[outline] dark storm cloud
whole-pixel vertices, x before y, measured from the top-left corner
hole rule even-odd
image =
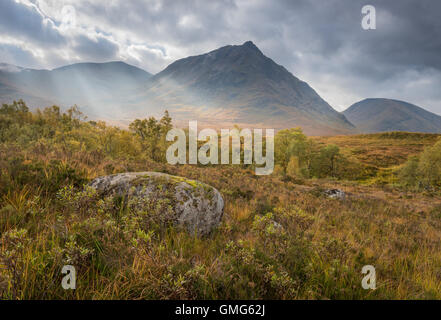
[[[378,1],[378,10],[382,10],[383,6],[386,11],[392,16],[391,21],[387,21],[387,15],[384,19],[384,32],[377,32],[376,37],[372,39],[371,43],[365,44],[363,47],[371,56],[392,65],[396,65],[413,66],[418,68],[431,67],[441,70],[441,22],[440,18],[441,10],[441,1],[414,1],[406,0],[404,1],[386,1],[385,3]],[[379,15],[379,28],[382,28],[383,16]],[[373,39],[377,45],[372,44]]]
[[[333,69],[339,69],[344,73],[353,69],[356,72],[372,73],[371,76],[386,77],[384,69],[375,67],[381,65],[385,67],[390,71],[397,71],[401,68],[435,68],[441,70],[441,1],[414,1],[406,0],[398,1],[386,0],[380,1],[342,0],[312,1],[290,1],[278,4],[278,9],[269,9],[266,22],[279,21],[282,26],[285,39],[291,49],[325,58],[329,60],[336,57],[346,64],[327,66]],[[366,31],[361,28],[361,8],[366,4],[371,4],[376,7],[377,15],[377,30]],[[279,56],[285,63],[289,63],[290,57]],[[352,57],[348,57],[353,52],[357,53]],[[253,24],[253,20],[249,19],[248,23]]]
[[[0,6],[0,34],[40,43],[35,48],[47,52],[45,44],[60,45],[62,55],[53,51],[41,60],[45,68],[61,62],[76,62],[80,59],[103,61],[118,59],[143,67],[151,72],[158,72],[173,60],[205,52],[227,44],[239,44],[251,39],[268,56],[311,85],[332,105],[340,110],[361,99],[369,97],[386,97],[406,100],[441,114],[441,8],[441,1],[435,0],[418,1],[414,0],[291,0],[269,1],[222,0],[216,1],[190,0],[186,1],[158,0],[106,1],[102,0],[32,0],[36,7],[27,6],[10,0],[2,0]],[[71,32],[59,32],[60,17],[54,16],[66,4],[74,6],[78,17],[78,27]],[[361,8],[366,4],[375,5],[377,16],[377,30],[366,31],[361,28]]]

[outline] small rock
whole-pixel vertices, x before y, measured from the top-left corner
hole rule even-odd
[[[330,198],[335,199],[345,199],[346,195],[347,194],[343,191],[338,189],[329,189],[324,191],[324,194]]]
[[[279,223],[273,220],[271,221],[273,225],[276,230],[283,230],[283,226]]]
[[[224,205],[224,201],[218,190],[206,184],[185,178],[156,172],[141,172],[131,173],[132,172],[100,177],[92,181],[89,185],[97,190],[104,196],[115,195],[155,199],[164,198],[171,199],[176,217],[176,223],[185,228],[190,234],[206,235],[219,225],[223,214]]]

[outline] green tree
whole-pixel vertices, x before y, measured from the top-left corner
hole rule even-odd
[[[418,170],[421,181],[422,184],[426,186],[439,187],[441,186],[441,139],[433,146],[425,149],[421,155],[418,166]]]
[[[405,165],[400,171],[398,176],[400,181],[407,186],[415,186],[418,184],[419,178],[418,168],[419,164],[419,157],[417,156],[413,156],[408,159],[408,160]]]
[[[129,125],[129,129],[136,135],[140,137],[143,145],[148,151],[150,158],[156,161],[164,161],[165,157],[166,137],[167,132],[172,128],[172,120],[167,110],[166,110],[163,117],[158,121],[154,117],[150,117],[147,119],[136,119]]]
[[[309,169],[314,143],[304,135],[301,128],[294,128],[292,129],[286,129],[278,132],[275,137],[275,157],[276,163],[282,167],[285,173],[292,158],[295,157],[296,167],[304,172]]]

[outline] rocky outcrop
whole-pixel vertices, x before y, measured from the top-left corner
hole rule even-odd
[[[155,172],[139,172],[135,173],[124,173],[96,178],[89,184],[104,196],[120,196],[133,198],[134,197],[152,199],[169,199],[175,214],[175,221],[177,225],[182,226],[191,234],[206,235],[219,225],[223,214],[224,202],[222,197],[218,190],[208,185],[195,180],[191,180],[186,178]],[[138,202],[142,205],[142,201]]]

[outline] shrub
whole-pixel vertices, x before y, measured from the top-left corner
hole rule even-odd
[[[402,184],[419,188],[430,189],[441,187],[441,141],[439,141],[433,146],[427,147],[419,157],[416,156],[410,157],[402,168],[399,173],[399,179]]]

